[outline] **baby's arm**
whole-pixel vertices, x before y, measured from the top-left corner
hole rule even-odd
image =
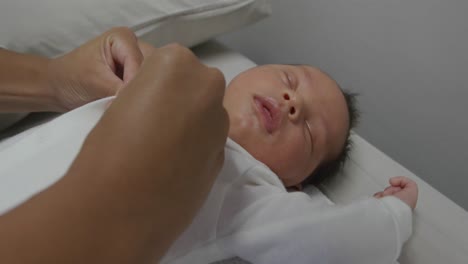
[[[382,197],[381,199],[371,198],[355,202],[345,206],[326,206],[315,202],[305,193],[271,193],[266,185],[255,187],[251,185],[233,192],[237,198],[229,199],[236,202],[228,205],[229,210],[237,206],[243,208],[234,215],[226,214],[226,219],[222,217],[223,227],[218,234],[225,238],[221,240],[219,246],[233,255],[238,256],[255,264],[306,263],[337,263],[358,264],[393,263],[398,258],[403,244],[411,234],[411,226],[412,216],[410,207],[394,196]],[[253,198],[253,203],[241,205],[247,198]],[[405,191],[400,196],[404,198]]]

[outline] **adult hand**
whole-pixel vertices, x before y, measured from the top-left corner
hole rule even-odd
[[[79,179],[85,181],[82,175],[88,175],[95,179],[95,171],[101,172],[100,179],[113,179],[98,186],[106,186],[106,190],[98,190],[101,198],[93,200],[110,201],[117,198],[128,204],[125,215],[140,216],[137,220],[143,224],[131,225],[139,227],[137,231],[133,229],[128,233],[135,237],[141,236],[149,240],[131,242],[140,250],[148,250],[155,260],[161,258],[170,245],[190,223],[207,196],[223,163],[224,157],[224,149],[229,125],[227,113],[222,104],[225,87],[225,82],[221,71],[202,65],[192,52],[186,48],[176,44],[172,44],[155,50],[145,60],[136,76],[119,93],[96,126],[89,135],[84,144],[81,152],[70,169],[70,174],[79,175]],[[156,239],[147,234],[157,235]]]
[[[165,154],[166,159],[169,153],[179,153],[173,158],[188,168],[199,168],[199,174],[210,175],[209,178],[214,179],[222,164],[225,143],[229,124],[227,114],[222,104],[225,87],[224,77],[219,70],[203,65],[190,50],[177,44],[172,44],[158,49],[147,47],[148,54],[137,75],[118,95],[107,112],[112,115],[116,111],[120,112],[114,116],[119,116],[123,119],[128,118],[125,124],[117,123],[126,127],[113,128],[112,131],[121,131],[131,129],[140,133],[153,133],[154,142],[142,136],[146,151],[158,151]],[[164,142],[159,142],[158,137],[167,137]],[[162,146],[167,147],[166,151],[161,151]],[[127,139],[133,135],[123,135]],[[150,147],[153,142],[159,144]],[[188,175],[195,172],[187,171]],[[100,123],[105,123],[105,117]],[[111,132],[109,134],[119,135]]]
[[[217,70],[203,66],[189,50],[178,45],[170,45],[154,51],[143,64],[137,74],[119,94],[87,137],[78,155],[63,178],[45,190],[0,217],[0,263],[157,263],[175,240],[190,223],[207,196],[223,162],[224,146],[228,129],[228,116],[222,105],[225,84],[222,74]]]
[[[143,59],[143,55],[136,37],[132,31],[127,28],[120,27],[112,29],[72,51],[60,57],[51,60],[48,66],[49,82],[59,108],[65,111],[73,109],[94,100],[104,97],[113,95],[135,76]]]
[[[398,198],[404,202],[413,209],[415,209],[417,203],[418,197],[418,187],[416,183],[412,180],[408,178],[403,176],[393,177],[389,180],[390,185],[384,191],[378,192],[373,197],[379,198],[387,196],[392,195]]]

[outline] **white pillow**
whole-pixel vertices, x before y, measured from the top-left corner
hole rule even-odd
[[[38,54],[50,57],[56,56],[69,51],[92,38],[115,26],[126,26],[134,30],[137,35],[155,45],[161,45],[172,42],[178,42],[187,46],[193,46],[221,33],[235,29],[257,21],[270,14],[270,5],[268,0],[0,0],[0,46],[19,52]]]

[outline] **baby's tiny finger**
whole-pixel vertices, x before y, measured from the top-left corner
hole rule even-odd
[[[392,187],[387,187],[384,191],[384,193],[383,191],[384,196],[392,195],[402,190],[401,189],[400,187],[390,186]]]
[[[399,177],[394,177],[390,178],[389,183],[393,186],[403,186],[401,187],[405,186],[405,185],[408,180],[408,178],[403,176],[397,176]]]
[[[382,196],[382,192],[378,192],[374,194],[373,197],[377,198],[381,198]]]

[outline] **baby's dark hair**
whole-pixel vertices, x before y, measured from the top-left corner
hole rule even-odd
[[[353,143],[350,137],[350,132],[356,125],[358,121],[359,117],[359,113],[357,109],[356,102],[356,98],[358,94],[350,92],[343,90],[340,86],[340,90],[341,90],[346,102],[349,119],[348,125],[348,129],[345,142],[343,147],[340,153],[336,159],[327,162],[322,164],[305,179],[302,183],[303,187],[310,184],[316,185],[320,183],[325,179],[331,177],[335,175],[342,169],[344,164],[349,157],[349,154]]]

